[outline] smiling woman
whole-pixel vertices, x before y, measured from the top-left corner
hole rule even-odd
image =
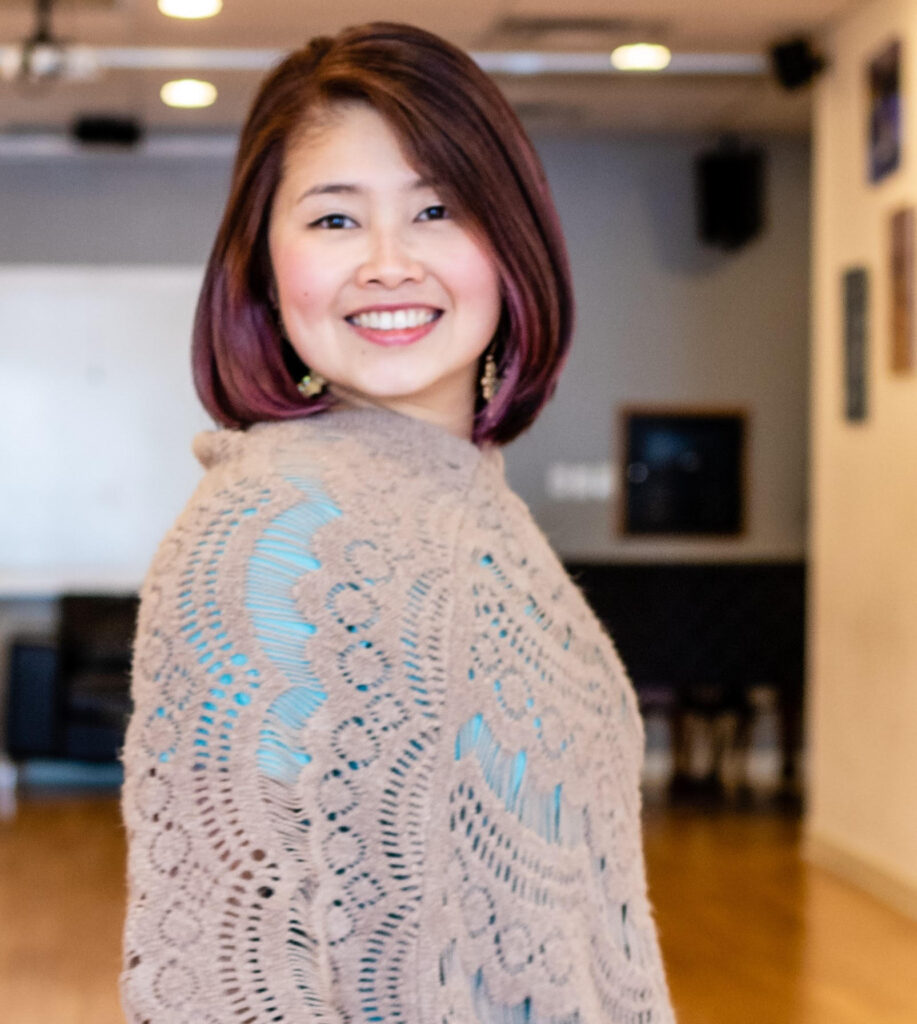
[[[647,892],[641,844],[639,783],[643,736],[635,695],[617,653],[505,478],[499,447],[528,426],[552,391],[570,340],[572,305],[566,255],[551,197],[532,146],[496,87],[467,56],[431,34],[405,25],[373,24],[316,40],[287,58],[262,84],[241,136],[232,187],[196,311],[193,370],[200,398],[223,429],[198,435],[194,448],[207,474],[161,545],[144,583],[133,666],[134,711],[125,743],[123,809],[130,849],[122,999],[131,1024],[356,1024],[671,1024],[672,1014]]]
[[[289,343],[311,372],[325,379],[333,397],[354,404],[374,403],[437,423],[459,436],[471,437],[478,365],[497,328],[501,311],[499,270],[487,244],[470,230],[461,211],[450,211],[435,188],[419,176],[406,160],[396,135],[376,109],[362,102],[337,105],[289,149],[270,215],[269,248],[274,278],[272,290]]]
[[[500,309],[488,350],[494,363],[490,376],[503,382],[491,401],[473,399],[472,440],[505,443],[527,428],[552,393],[569,345],[573,316],[572,292],[564,240],[540,162],[515,115],[493,82],[464,54],[426,32],[403,25],[377,24],[371,29],[348,29],[333,40],[322,36],[284,60],[262,84],[243,129],[229,199],[210,258],[198,308],[194,340],[195,381],[203,402],[217,421],[229,426],[296,417],[330,408],[336,396],[326,389],[305,403],[297,385],[309,366],[283,335],[285,320],[277,316],[272,243],[311,202],[326,204],[298,228],[309,237],[309,225],[327,215],[316,231],[371,233],[374,243],[406,242],[404,226],[393,232],[391,199],[408,180],[425,183],[412,198],[422,201],[410,218],[412,244],[424,233],[441,232],[441,246],[463,244],[463,257],[475,249],[490,261],[499,281]],[[375,202],[373,223],[361,222],[344,202]],[[356,308],[372,310],[380,295],[361,296]],[[385,304],[399,306],[418,297],[390,294]],[[357,124],[372,130],[372,141],[359,137]],[[282,291],[280,305],[290,311],[291,292]],[[486,358],[478,361],[481,376],[488,367]],[[448,228],[432,222],[448,218]],[[385,208],[378,204],[388,189]]]

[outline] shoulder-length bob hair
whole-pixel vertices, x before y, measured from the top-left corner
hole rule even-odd
[[[406,158],[418,172],[438,182],[443,197],[490,246],[501,280],[502,311],[493,343],[501,385],[489,404],[478,398],[472,438],[476,444],[508,442],[529,426],[554,389],[572,333],[573,301],[566,247],[542,167],[519,121],[496,85],[465,53],[435,35],[409,25],[379,22],[344,30],[334,37],[317,37],[287,57],[262,81],[241,134],[227,204],[208,262],[196,312],[193,337],[193,372],[198,395],[211,416],[221,425],[245,428],[255,422],[298,417],[325,409],[334,401],[326,394],[305,400],[295,387],[305,368],[282,335],[272,304],[273,278],[267,238],[272,202],[283,172],[286,148],[336,103],[366,101],[386,119],[402,144]]]

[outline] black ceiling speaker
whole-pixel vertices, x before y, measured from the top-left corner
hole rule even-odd
[[[770,51],[772,66],[778,81],[786,90],[794,90],[808,84],[826,65],[824,58],[814,52],[808,40],[804,38],[796,38],[772,46]]]
[[[112,115],[87,115],[76,118],[71,127],[71,134],[80,143],[87,146],[116,146],[128,148],[137,145],[143,136],[143,129],[135,118]]]
[[[695,178],[698,233],[702,243],[727,250],[736,250],[753,239],[762,229],[764,217],[764,152],[758,148],[742,147],[734,140],[726,140],[716,149],[700,154],[695,161]]]

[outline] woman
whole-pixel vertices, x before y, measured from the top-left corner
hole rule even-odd
[[[638,789],[642,734],[633,693],[615,651],[505,479],[499,447],[527,427],[551,392],[569,342],[572,304],[564,244],[538,159],[499,91],[466,55],[428,33],[403,25],[373,24],[315,40],[283,62],[262,85],[242,134],[228,205],[209,263],[195,323],[194,370],[200,399],[224,429],[195,440],[207,475],[155,558],[144,585],[135,654],[135,708],[125,747],[124,813],[130,844],[123,1001],[131,1022],[322,1022],[654,1024],[672,1019],[643,873]]]

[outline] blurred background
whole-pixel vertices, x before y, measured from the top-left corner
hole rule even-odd
[[[573,0],[562,9],[542,1],[343,0],[336,4],[226,1],[204,17],[175,16],[152,0],[0,0],[0,1007],[10,1024],[115,1022],[125,849],[116,802],[136,593],[157,542],[186,502],[199,475],[189,441],[210,423],[192,394],[188,350],[194,303],[227,190],[236,137],[258,80],[289,49],[318,34],[376,18],[418,23],[470,51],[514,104],[543,161],[568,240],[579,309],[574,347],[556,396],[533,428],[505,451],[509,477],[588,596],[628,663],[646,719],[646,844],[651,890],[681,1024],[903,1024],[917,1020],[917,365],[914,299],[915,109],[907,92],[917,70],[917,0],[733,0]]]

